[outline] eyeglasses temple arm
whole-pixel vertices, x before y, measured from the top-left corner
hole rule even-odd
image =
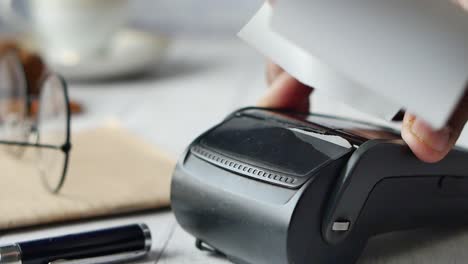
[[[26,142],[5,141],[0,140],[0,145],[20,146],[27,147],[45,148],[50,149],[55,149],[60,150],[64,148],[63,146],[59,146],[46,144],[30,143]]]

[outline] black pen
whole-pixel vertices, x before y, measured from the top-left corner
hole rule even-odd
[[[55,264],[59,263],[68,264],[86,264],[107,263],[134,259],[145,256],[150,250],[151,246],[151,234],[149,228],[144,224],[136,224],[88,232],[55,237],[16,243],[0,247],[0,264]]]

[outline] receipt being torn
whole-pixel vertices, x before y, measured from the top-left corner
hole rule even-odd
[[[275,1],[275,7],[266,2],[258,12],[240,32],[239,36],[303,83],[316,88],[316,93],[322,93],[348,104],[361,111],[389,120],[401,109],[406,109],[424,119],[437,129],[444,126],[463,93],[468,81],[468,15],[458,6],[449,1],[431,0],[400,0],[386,1],[364,0],[290,0],[286,1]]]

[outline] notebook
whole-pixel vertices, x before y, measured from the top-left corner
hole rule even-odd
[[[112,215],[165,207],[169,206],[170,186],[170,181],[175,161],[160,150],[146,143],[116,124],[77,133],[72,136],[73,147],[68,175],[63,188],[57,196],[47,191],[42,182],[36,164],[36,154],[34,149],[28,149],[20,159],[16,158],[0,147],[0,211],[2,215],[0,219],[0,230],[40,225]]]

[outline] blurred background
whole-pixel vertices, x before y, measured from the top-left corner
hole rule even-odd
[[[91,3],[97,12],[102,12],[97,0],[73,0],[68,2],[76,5],[75,12],[55,0],[22,0],[16,1],[1,0],[0,4],[11,2],[14,10],[19,16],[19,24],[30,24],[26,27],[4,22],[11,20],[5,12],[0,12],[0,38],[7,36],[16,40],[38,54],[50,70],[64,75],[69,84],[71,99],[78,104],[79,114],[73,115],[73,127],[75,131],[85,128],[99,126],[109,119],[116,119],[127,128],[175,156],[179,154],[193,137],[219,120],[230,111],[242,106],[254,104],[266,87],[264,79],[264,61],[261,55],[238,39],[236,34],[250,19],[262,4],[264,0],[176,0],[125,0],[127,20],[112,37],[116,39],[105,48],[110,52],[105,56],[82,56],[78,54],[55,57],[60,47],[48,44],[66,43],[56,37],[61,35],[75,42],[93,38],[94,23],[97,27],[107,19],[112,23],[112,16],[100,16],[99,20],[90,22],[87,29],[82,30],[69,21],[78,20],[83,23],[95,19],[91,14],[88,18],[79,9],[85,9],[81,3]],[[180,126],[173,120],[184,120],[193,123],[188,130],[181,131]],[[77,39],[67,36],[66,26],[73,35],[78,35]],[[195,101],[193,97],[203,97],[210,102]],[[48,43],[46,36],[53,40]],[[117,2],[121,0],[113,0],[105,2]]]
[[[187,34],[191,35],[198,34],[216,35],[230,37],[234,37],[237,32],[248,20],[262,4],[263,0],[239,0],[235,1],[225,0],[155,0],[132,0],[130,3],[130,12],[131,16],[130,23],[139,27],[154,31],[160,31],[172,35]],[[12,30],[7,28],[4,22],[0,20],[0,31]],[[23,7],[25,2],[21,0],[16,4]]]
[[[144,0],[135,0],[132,4],[132,13],[136,15],[132,23],[147,28],[154,28],[170,34],[213,34],[230,36],[234,36],[255,12],[260,6],[263,0],[239,0],[235,1],[225,0],[205,0],[201,1],[191,0],[179,0],[175,1],[167,0],[158,1]]]

